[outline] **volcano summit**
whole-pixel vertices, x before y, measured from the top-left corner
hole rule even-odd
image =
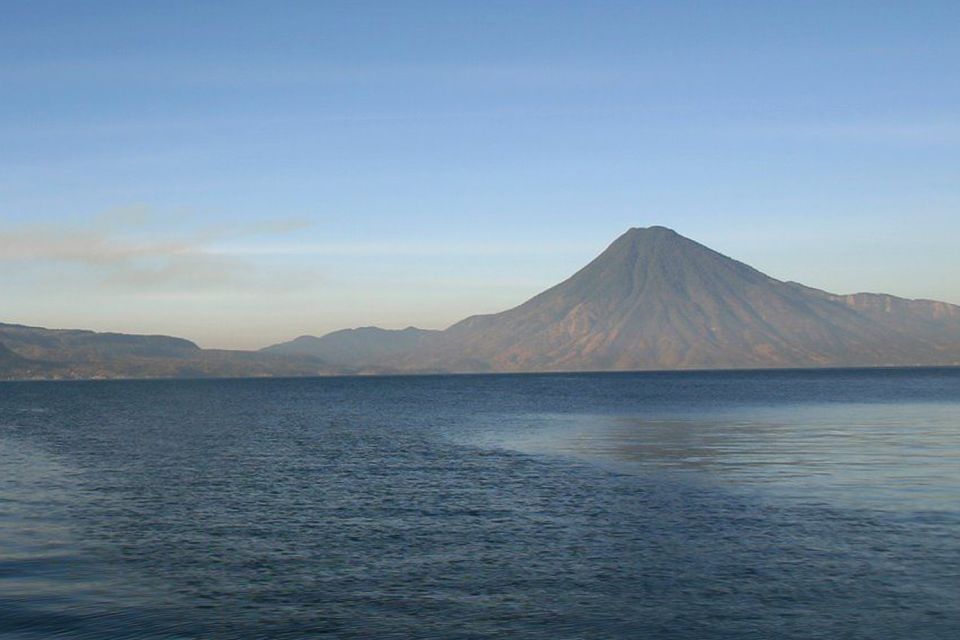
[[[604,252],[570,278],[514,308],[500,313],[468,317],[443,331],[362,329],[340,331],[318,338],[307,336],[266,349],[270,352],[312,356],[369,371],[541,371],[943,365],[960,364],[960,307],[941,302],[905,299],[883,294],[838,295],[775,279],[664,227],[632,228],[615,240]],[[363,350],[344,348],[363,336]]]

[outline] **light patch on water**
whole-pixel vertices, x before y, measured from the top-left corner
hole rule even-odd
[[[709,475],[718,481],[765,488],[775,492],[848,507],[960,514],[960,411],[955,403],[919,403],[911,404],[830,404],[771,407],[744,407],[710,415],[691,414],[641,415],[536,414],[514,417],[512,429],[499,431],[495,444],[524,452],[575,457],[632,473],[685,472]]]

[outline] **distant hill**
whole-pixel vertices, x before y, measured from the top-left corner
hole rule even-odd
[[[527,371],[864,366],[960,365],[960,307],[936,301],[908,300],[881,294],[838,295],[775,279],[663,227],[629,229],[592,262],[565,281],[508,311],[464,319],[442,332],[391,332],[374,328],[336,332],[320,338],[305,337],[266,349],[270,352],[338,354],[339,361],[359,366],[405,371]]]
[[[330,364],[358,367],[380,363],[399,355],[429,347],[433,340],[442,332],[409,327],[402,330],[387,330],[375,327],[364,327],[355,329],[346,329],[327,334],[322,337],[302,336],[291,341],[265,348],[261,352],[286,355],[308,355],[317,357]]]
[[[41,360],[66,360],[74,362],[97,361],[107,358],[138,357],[188,357],[199,352],[200,348],[192,342],[181,338],[153,335],[137,335],[114,333],[100,333],[84,330],[48,329],[0,323],[0,341],[23,357]]]
[[[316,357],[304,355],[283,356],[253,352],[202,349],[188,340],[164,336],[151,336],[72,330],[58,330],[0,323],[0,379],[42,378],[47,379],[210,377],[293,376],[341,373],[340,369],[331,367]]]

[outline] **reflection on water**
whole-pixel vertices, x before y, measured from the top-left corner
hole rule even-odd
[[[688,413],[664,416],[555,414],[526,416],[528,428],[517,430],[501,444],[529,452],[560,454],[584,458],[628,472],[681,471],[709,474],[714,480],[749,485],[761,485],[778,492],[842,505],[893,510],[902,509],[960,513],[960,409],[953,403],[920,403],[912,404],[831,404],[778,407],[740,407],[706,415]]]

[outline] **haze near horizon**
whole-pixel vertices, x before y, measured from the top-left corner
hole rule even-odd
[[[503,311],[569,276],[628,228],[664,225],[775,277],[839,293],[874,291],[960,303],[955,239],[960,233],[960,85],[960,7],[952,3],[657,4],[631,3],[288,3],[280,11],[265,3],[122,5],[95,2],[78,5],[39,2],[9,5],[0,32],[2,206],[0,216],[2,323],[183,336],[208,347],[251,348],[352,326],[442,328],[471,314]]]

